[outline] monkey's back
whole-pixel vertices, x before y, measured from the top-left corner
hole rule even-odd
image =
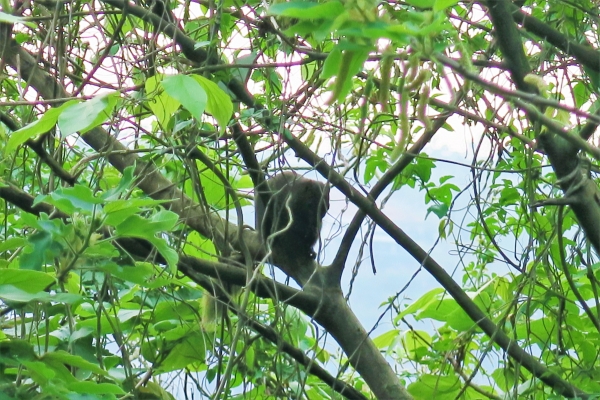
[[[319,237],[322,219],[326,213],[329,206],[329,194],[325,184],[302,177],[293,172],[283,172],[264,182],[258,187],[255,195],[256,217],[256,227],[260,234],[263,242],[271,252],[274,259],[282,252],[286,252],[288,257],[293,256],[304,258],[314,258],[313,248]],[[266,193],[270,200],[266,206],[261,193]]]

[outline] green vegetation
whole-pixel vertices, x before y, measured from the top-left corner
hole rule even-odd
[[[4,1],[0,2],[0,391],[1,399],[269,399],[518,399],[597,398],[600,394],[600,192],[598,188],[600,60],[600,16],[597,2],[587,0],[459,2],[455,0],[267,2],[149,1]],[[252,227],[253,186],[284,169],[326,182],[357,207],[332,206],[315,252],[321,264],[326,254],[331,265],[310,265],[312,277],[286,266],[287,275],[304,287],[299,289],[267,262],[269,255]],[[376,277],[394,285],[387,302],[372,310],[388,324],[363,327],[351,307],[364,301],[340,282],[357,281],[383,262],[373,250],[373,232],[387,236],[416,262],[409,266],[391,260],[400,273]],[[429,243],[416,242],[391,215],[422,215],[412,209],[394,210],[395,195],[422,195],[423,218],[439,221]],[[414,299],[404,297],[416,274],[430,274],[437,284]],[[435,239],[457,248],[443,260],[435,258],[428,247]],[[443,172],[450,162],[459,174]],[[440,152],[439,144],[459,150]]]

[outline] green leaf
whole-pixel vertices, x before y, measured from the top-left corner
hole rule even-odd
[[[18,359],[19,361],[30,360],[36,360],[37,358],[32,345],[28,342],[24,340],[18,339],[11,339],[9,340],[4,340],[0,341],[0,354],[3,360],[12,359]]]
[[[328,1],[323,3],[303,2],[290,2],[274,4],[267,10],[270,15],[282,16],[294,18],[302,20],[327,19],[332,20],[346,11],[342,3],[337,1]]]
[[[436,299],[426,304],[426,305],[417,316],[418,319],[429,318],[435,319],[439,321],[447,321],[448,317],[457,310],[457,307],[459,307],[456,302],[453,298],[445,297],[441,299]]]
[[[556,343],[557,324],[555,319],[548,317],[544,317],[539,319],[533,320],[529,319],[527,324],[518,324],[516,329],[517,337],[519,340],[527,338],[533,342],[538,344],[543,348],[550,343]]]
[[[80,368],[84,369],[103,376],[108,376],[108,373],[97,365],[86,360],[80,356],[71,354],[65,351],[61,350],[56,350],[56,351],[47,353],[43,355],[40,359],[43,361],[49,361],[63,363],[73,367]]]
[[[162,85],[168,95],[180,102],[182,106],[190,112],[194,118],[201,122],[207,103],[207,94],[203,87],[193,78],[188,75],[178,75],[167,76],[162,82]]]
[[[68,384],[68,389],[78,393],[91,394],[109,394],[122,395],[126,393],[123,389],[116,385],[108,383],[101,383],[85,381],[80,382],[76,382]]]
[[[28,293],[36,293],[41,291],[50,285],[55,282],[55,278],[44,272],[20,269],[4,269],[0,271],[0,285],[11,285]]]
[[[178,320],[165,320],[157,323],[153,325],[153,328],[159,332],[165,332],[176,328],[182,323]]]
[[[144,386],[138,388],[138,392],[140,393],[139,399],[149,399],[172,400],[176,400],[171,394],[161,387],[158,383],[152,381],[148,381]]]
[[[127,166],[123,171],[122,177],[117,187],[108,190],[102,194],[101,198],[105,201],[109,201],[117,199],[119,196],[125,192],[133,185],[134,177],[135,166]]]
[[[170,329],[173,329],[177,326],[181,326],[183,320],[189,320],[196,321],[197,315],[197,309],[193,307],[190,307],[191,302],[187,301],[164,301],[156,305],[152,317],[155,322],[164,321],[168,321],[175,322],[175,326]],[[200,300],[204,294],[203,290],[192,284],[193,288],[186,292],[188,295],[184,297],[189,301],[196,300]],[[183,291],[180,291],[179,295],[183,295]],[[174,282],[175,278],[171,281]]]
[[[398,336],[401,332],[398,330],[394,329],[384,333],[373,339],[373,342],[378,349],[382,349],[383,350],[387,349],[394,341]]]
[[[215,173],[209,170],[206,170],[201,173],[202,184],[206,200],[209,205],[220,208],[224,208],[226,205],[226,190],[221,180],[217,177]]]
[[[499,201],[500,206],[506,206],[519,203],[521,199],[521,194],[516,188],[512,187],[507,187],[501,190]]]
[[[148,96],[148,100],[147,104],[150,109],[157,118],[158,122],[161,127],[167,127],[171,118],[180,107],[181,103],[171,96],[167,94],[161,84],[163,76],[158,74],[147,79],[145,85],[145,90]]]
[[[447,216],[448,214],[449,206],[445,204],[441,203],[428,207],[426,217],[430,214],[428,213],[434,213],[437,217],[441,219]]]
[[[57,302],[61,302],[70,304],[74,304],[83,298],[79,295],[64,293],[47,293],[45,292],[29,293],[12,285],[0,285],[0,298],[6,301],[12,301],[14,302],[25,303],[33,301],[37,301],[46,303]]]
[[[162,210],[149,219],[147,219],[137,215],[134,215],[128,218],[116,227],[118,236],[131,236],[149,239],[158,233],[171,230],[177,222],[178,218],[177,214],[166,210]]]
[[[408,22],[400,24],[389,24],[386,28],[387,33],[385,37],[388,37],[392,39],[399,38],[403,41],[405,41],[407,37],[430,37],[438,35],[445,30],[453,29],[452,27],[443,13],[438,13],[432,21],[428,21],[417,27],[413,22]],[[444,50],[444,45],[442,41],[440,50]]]
[[[73,375],[68,367],[64,363],[50,359],[46,359],[43,364],[50,368],[54,374],[52,381],[59,382],[63,385],[66,383],[76,382],[77,380]]]
[[[452,223],[450,220],[449,222],[447,218],[440,218],[440,221],[438,225],[438,234],[441,239],[446,239],[448,234],[448,233],[452,231]],[[449,232],[447,232],[447,228],[449,228]]]
[[[51,108],[43,114],[41,118],[12,133],[5,148],[5,155],[15,151],[18,146],[24,143],[29,139],[35,136],[47,133],[49,131],[55,126],[60,115],[66,108],[78,103],[78,100],[71,100],[57,108]]]
[[[459,0],[435,0],[435,3],[433,7],[434,12],[444,11],[448,8],[452,7],[457,4]]]
[[[116,226],[116,234],[119,236],[128,237],[126,236],[135,237],[146,238],[153,237],[154,233],[155,232],[145,228],[150,225],[148,221],[144,218],[138,215],[132,215],[124,220],[122,223]]]
[[[162,255],[170,269],[171,273],[176,273],[177,269],[178,255],[177,251],[175,251],[167,241],[158,238],[147,239],[156,247],[158,252]]]
[[[585,84],[581,82],[577,82],[574,86],[573,89],[573,93],[576,107],[581,109],[583,105],[589,100],[590,94]]]
[[[127,324],[123,327],[123,322],[119,319],[113,316],[106,316],[104,315],[99,318],[89,318],[80,320],[79,325],[80,328],[89,328],[101,335],[108,335],[114,333],[116,329],[123,329],[130,326],[132,324]],[[138,312],[138,316],[142,316],[143,313]],[[132,315],[131,318],[135,318]],[[139,286],[137,289],[139,290]]]
[[[432,303],[439,303],[438,296],[439,295],[445,292],[443,288],[436,288],[421,296],[418,300],[414,302],[396,316],[393,320],[397,323],[403,318],[409,315],[415,314],[425,309]]]
[[[66,335],[66,340],[69,340],[69,342],[73,343],[81,339],[90,337],[94,332],[94,330],[93,329],[82,327],[84,328],[76,328],[68,335]]]
[[[423,9],[424,8],[432,8],[438,0],[407,0],[407,3],[412,6]]]
[[[34,200],[34,205],[38,204],[42,202],[46,202],[55,206],[62,211],[68,214],[72,214],[76,212],[84,212],[88,214],[91,214],[95,212],[98,205],[103,203],[105,200],[99,197],[95,197],[92,191],[89,187],[77,184],[73,187],[60,188],[46,196],[39,196]]]
[[[342,57],[342,51],[340,47],[336,46],[329,54],[326,59],[324,63],[323,68],[322,78],[326,80],[334,76],[338,72]]]
[[[516,375],[514,369],[510,368],[499,368],[493,371],[491,375],[494,379],[494,380],[501,390],[508,391],[512,389],[519,379]]]
[[[446,321],[451,328],[456,330],[460,332],[464,332],[472,329],[476,327],[475,323],[458,304],[457,305],[454,299],[449,302],[454,302],[456,305],[453,312],[449,313],[446,317]]]
[[[28,240],[29,244],[19,258],[19,264],[21,269],[34,270],[41,270],[42,265],[49,259],[60,254],[62,247],[54,241],[51,234],[46,231],[39,231],[29,236]]]
[[[107,217],[104,221],[106,225],[116,226],[124,222],[129,217],[140,212],[145,208],[154,207],[164,203],[164,201],[142,198],[138,199],[134,198],[135,199],[122,199],[111,201],[104,206],[104,212]]]
[[[12,238],[5,239],[4,242],[0,243],[0,253],[5,252],[9,250],[13,250],[25,245],[28,241],[23,237],[10,237]]]
[[[100,95],[86,101],[79,103],[70,105],[69,107],[65,108],[58,118],[58,124],[63,136],[68,136],[74,133],[78,132],[82,134],[98,126],[104,122],[109,118],[117,103],[119,98],[118,91],[113,93]]]
[[[440,177],[439,181],[441,185],[442,184],[455,177],[452,175],[446,175],[441,177]]]
[[[411,360],[418,360],[422,357],[425,356],[431,347],[432,341],[431,336],[426,332],[421,330],[417,331],[413,330],[407,330],[402,337],[402,342],[404,349],[408,355]]]
[[[123,266],[112,263],[106,265],[102,267],[102,270],[121,279],[126,282],[131,282],[143,287],[150,288],[156,288],[165,286],[172,283],[172,279],[166,274],[158,275],[158,270],[151,264],[142,262],[138,262],[133,266]]]
[[[215,83],[204,77],[197,75],[191,75],[191,77],[197,81],[201,85],[205,92],[207,97],[206,111],[216,119],[222,133],[227,126],[233,113],[233,104],[230,97]]]
[[[177,267],[178,255],[164,239],[156,237],[155,234],[170,231],[176,224],[178,220],[178,215],[168,210],[163,210],[156,214],[149,220],[136,215],[132,215],[116,227],[116,232],[118,236],[129,237],[136,237],[146,239],[156,247],[159,252],[165,259],[170,267],[171,271],[175,272]]]
[[[414,174],[420,178],[424,182],[429,182],[431,177],[432,169],[436,167],[432,160],[425,158],[427,154],[423,154],[424,158],[417,158],[416,162],[414,165]]]
[[[183,340],[180,339],[176,340],[175,345],[158,367],[158,371],[161,373],[173,371],[187,367],[191,364],[204,364],[206,359],[206,351],[204,346],[205,340],[201,332],[190,332],[183,337]]]
[[[250,65],[255,64],[259,54],[257,51],[253,51],[248,54],[243,55],[239,57],[234,57],[233,63],[239,67],[231,70],[231,75],[240,82],[246,82],[249,77],[250,73],[252,72],[252,68],[242,66],[246,65]],[[199,75],[197,75],[191,75],[195,77]]]
[[[441,374],[429,375],[431,374],[421,374],[416,381],[408,385],[407,391],[417,399],[425,399],[448,400],[457,398],[462,386],[458,377],[452,376],[445,376]]]
[[[22,365],[27,369],[28,374],[34,382],[42,386],[46,386],[47,382],[56,377],[56,372],[54,369],[39,361],[22,361]]]
[[[216,256],[217,252],[213,242],[210,240],[201,236],[198,232],[193,231],[188,234],[187,240],[183,247],[184,253],[190,256],[205,259],[212,260],[216,260]]]
[[[179,218],[177,214],[171,211],[167,210],[162,210],[157,213],[153,215],[151,219],[153,228],[156,229],[157,232],[168,231],[172,230],[177,223],[178,219]]]

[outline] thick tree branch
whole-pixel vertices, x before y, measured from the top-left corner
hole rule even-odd
[[[291,135],[282,136],[287,144],[295,151],[297,156],[316,168],[321,175],[328,178],[332,185],[342,192],[347,198],[364,212],[426,269],[456,301],[467,314],[490,338],[536,377],[554,389],[557,393],[569,397],[587,397],[588,395],[553,372],[535,358],[520,348],[518,344],[494,324],[442,267],[425,251],[383,213],[379,210],[373,201],[364,196],[345,181],[345,179],[331,168],[309,149]]]
[[[542,112],[535,110],[521,100],[517,99],[520,104],[526,111],[531,121],[548,127],[550,131],[539,135],[538,139],[545,150],[562,188],[566,195],[575,200],[570,202],[572,208],[589,241],[598,253],[600,253],[600,197],[600,191],[594,181],[583,175],[584,171],[579,171],[580,163],[577,157],[578,149],[584,149],[600,159],[600,150],[586,142],[578,135],[568,133],[564,134],[562,129],[556,130],[554,124],[545,117]],[[532,93],[536,90],[523,82],[523,77],[529,73],[529,68],[520,37],[514,34],[516,26],[510,15],[515,11],[508,0],[496,0],[489,2],[489,10],[503,54],[512,54],[507,59],[508,69],[518,89],[527,92]],[[583,184],[574,185],[575,179],[583,179]],[[600,62],[599,54],[594,52],[597,61]]]
[[[507,8],[505,8],[502,17],[508,17],[512,14],[512,19],[518,24],[522,25],[525,30],[547,41],[551,44],[565,53],[575,58],[583,65],[596,71],[600,71],[600,52],[596,49],[581,44],[571,40],[561,33],[548,25],[526,13],[515,5],[509,3]],[[491,0],[490,5],[496,3],[496,0]]]
[[[535,88],[524,82],[524,77],[528,74],[530,69],[528,61],[525,55],[524,48],[519,31],[510,17],[509,9],[511,5],[509,1],[501,1],[493,0],[487,2],[490,18],[493,24],[497,43],[508,64],[509,69],[517,87],[527,92],[535,92]]]

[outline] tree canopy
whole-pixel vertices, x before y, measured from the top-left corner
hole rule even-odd
[[[0,391],[3,399],[185,399],[190,398],[407,399],[509,399],[594,398],[600,394],[600,203],[597,130],[600,119],[600,9],[592,0],[521,0],[295,1],[289,2],[177,0],[2,1],[0,5],[0,239]],[[273,259],[254,228],[255,187],[284,170],[326,183],[336,201],[315,248],[316,259]],[[427,235],[456,249],[439,259],[397,220],[393,202],[410,192],[423,200],[414,208],[438,226]],[[373,272],[393,287],[386,302],[374,310],[386,324],[365,327],[353,310],[352,283]],[[416,263],[412,267],[387,259],[397,273],[387,277],[374,250],[374,234],[384,234]],[[427,273],[437,282],[414,299],[404,295],[416,275]],[[460,147],[460,153],[431,149],[432,141]]]

